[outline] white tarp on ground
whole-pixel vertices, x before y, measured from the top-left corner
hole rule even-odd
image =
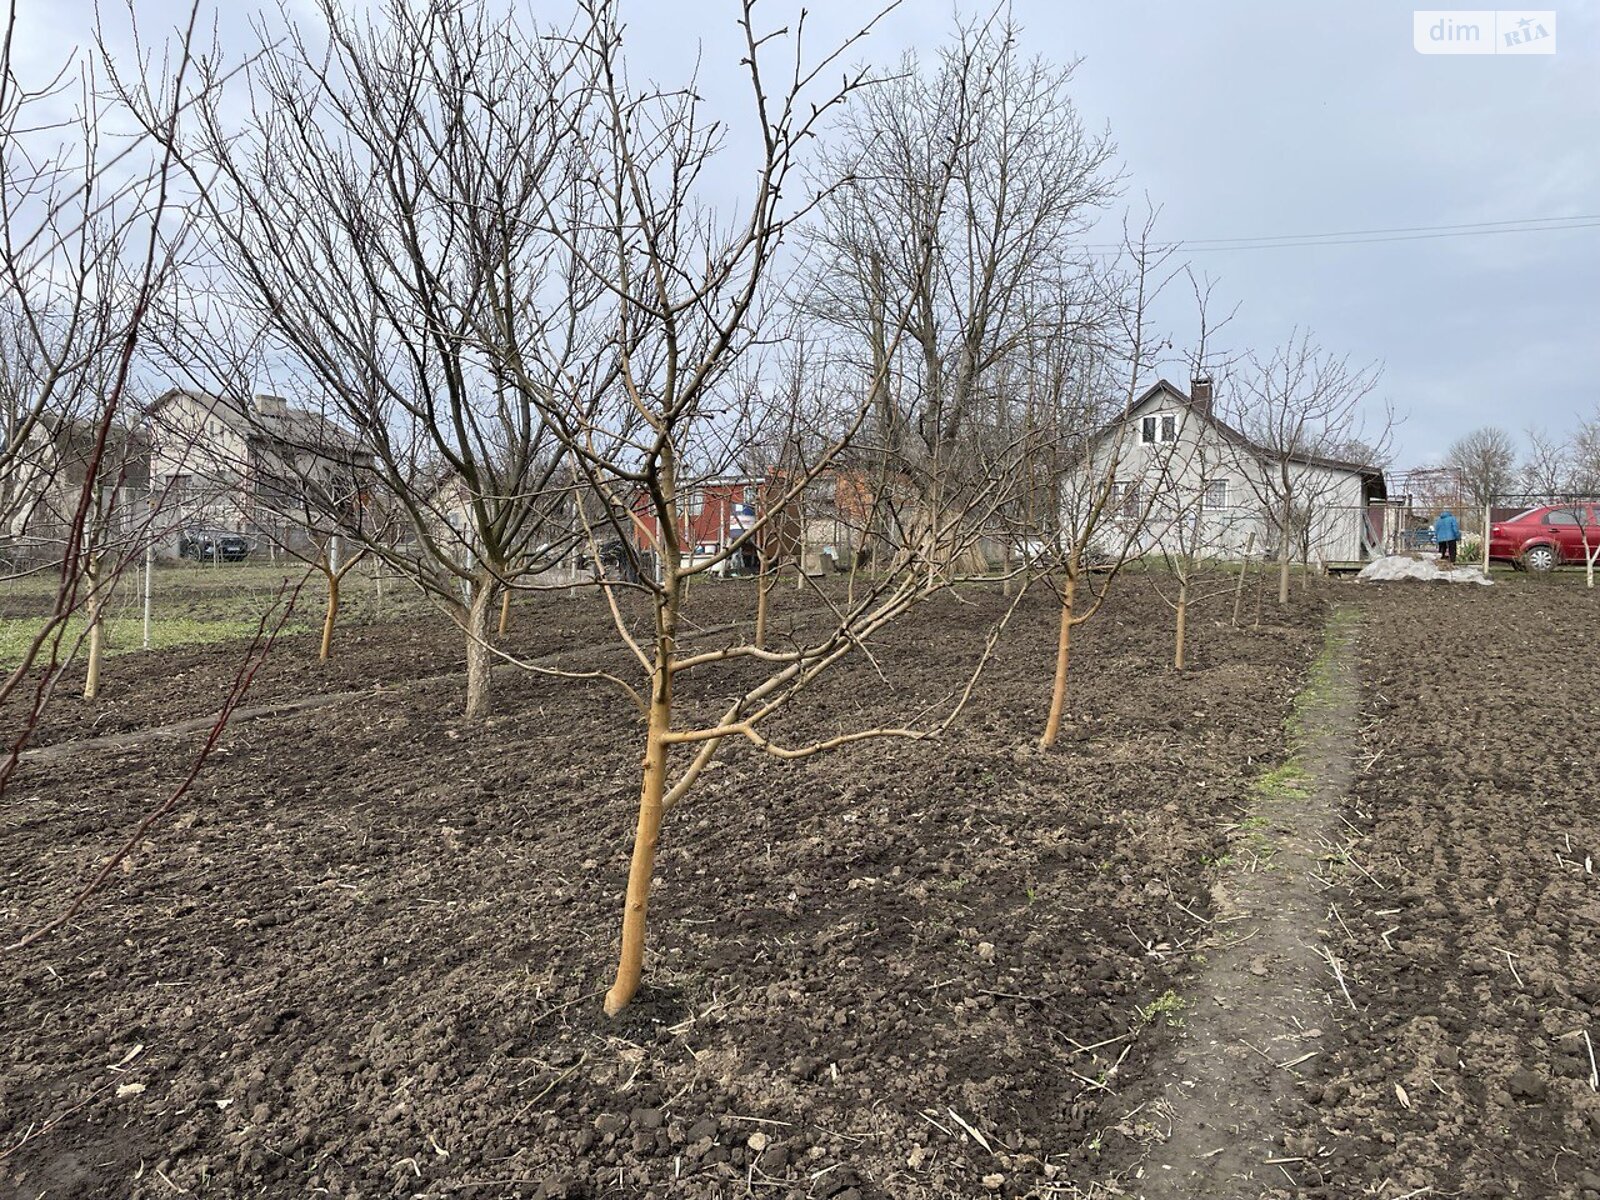
[[[1481,565],[1461,564],[1450,566],[1433,557],[1418,558],[1405,555],[1391,555],[1374,560],[1358,574],[1360,580],[1380,582],[1408,580],[1453,582],[1492,585],[1493,581],[1486,576]]]

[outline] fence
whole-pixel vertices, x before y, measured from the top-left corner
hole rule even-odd
[[[326,593],[321,576],[295,560],[265,561],[254,556],[243,562],[211,561],[181,562],[149,555],[129,557],[102,588],[102,612],[108,653],[193,646],[251,637],[261,622],[304,579],[304,587],[285,632],[310,632],[320,626]],[[341,581],[341,624],[405,619],[434,615],[436,606],[413,585],[370,559],[355,566]],[[53,610],[60,572],[46,564],[23,574],[13,573],[0,580],[0,668],[16,663]],[[75,645],[88,617],[81,607],[69,627],[65,645]]]

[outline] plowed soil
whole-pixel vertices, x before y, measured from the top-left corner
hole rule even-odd
[[[1320,640],[1321,602],[1313,598],[1259,629],[1231,630],[1221,609],[1194,616],[1192,670],[1171,673],[1168,611],[1134,580],[1077,637],[1072,722],[1054,753],[1037,752],[1056,629],[1049,595],[1030,596],[963,718],[938,742],[875,741],[786,765],[738,748],[668,820],[660,858],[645,992],[617,1021],[603,1018],[633,825],[641,738],[623,697],[603,683],[511,675],[498,685],[496,716],[477,729],[458,721],[459,681],[421,678],[455,661],[452,633],[371,629],[342,642],[355,678],[379,661],[407,664],[381,692],[333,708],[245,724],[232,731],[191,797],[63,934],[3,959],[0,977],[0,1195],[53,1198],[211,1196],[836,1197],[1065,1196],[1103,1176],[1105,1130],[1130,1116],[1119,1094],[1167,1050],[1160,999],[1183,978],[1225,835],[1254,777],[1280,760],[1287,706]],[[24,762],[0,806],[0,937],[43,921],[186,769],[191,742]],[[975,591],[930,605],[807,694],[777,732],[791,741],[915,716],[961,689],[1001,598]],[[149,722],[175,676],[221,679],[237,652],[220,647],[190,656],[140,658],[146,677],[127,677],[130,726]],[[540,646],[582,642],[603,620],[550,602],[522,623]],[[1528,986],[1560,975],[1539,909],[1516,924]],[[1575,897],[1594,884],[1556,865],[1552,830],[1518,876]],[[685,688],[683,721],[708,712],[748,671],[711,675]],[[287,692],[317,669],[296,641],[266,679]],[[1576,796],[1559,818],[1581,828]]]
[[[1340,921],[1328,921],[1329,943],[1345,961],[1359,1014],[1343,1013],[1342,1050],[1317,1062],[1304,1087],[1304,1126],[1291,1153],[1305,1155],[1306,1196],[1600,1197],[1600,1079],[1589,1049],[1600,1040],[1600,638],[1600,597],[1575,587],[1514,580],[1491,589],[1398,585],[1357,593],[1366,612],[1362,639],[1363,771],[1345,813],[1357,869],[1340,872]]]
[[[92,705],[81,701],[84,671],[81,662],[67,665],[61,672],[27,745],[35,747],[155,728],[214,714],[248,660],[248,643],[241,643],[109,657],[99,694]],[[404,621],[361,623],[346,620],[336,625],[333,656],[326,662],[317,660],[318,636],[302,633],[282,635],[252,681],[249,700],[256,705],[309,696],[364,690],[380,691],[452,673],[464,690],[465,637],[441,608],[430,609],[417,602],[420,615]],[[559,593],[518,593],[502,649],[520,658],[538,658],[567,650],[578,656],[615,638],[613,618],[605,607]],[[748,615],[750,585],[737,582],[695,596],[695,624],[713,624]],[[33,706],[37,688],[23,687],[0,710],[0,731],[19,727]],[[295,611],[301,621],[320,621],[324,600],[314,583],[307,585]],[[647,611],[636,597],[624,596],[621,602],[638,634],[643,631]],[[0,602],[0,612],[10,611],[16,600]]]

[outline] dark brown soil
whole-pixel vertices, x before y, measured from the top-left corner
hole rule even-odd
[[[939,743],[874,742],[786,766],[738,749],[669,820],[660,857],[646,993],[616,1022],[600,1015],[599,992],[609,983],[635,807],[640,737],[619,694],[602,685],[515,675],[500,685],[497,716],[480,730],[458,723],[459,681],[425,681],[313,713],[248,723],[233,731],[190,800],[65,934],[6,959],[0,978],[0,1194],[34,1197],[303,1196],[1060,1196],[1103,1175],[1103,1129],[1127,1116],[1119,1092],[1165,1052],[1165,1033],[1139,1012],[1178,980],[1207,904],[1208,860],[1223,848],[1218,815],[1239,811],[1249,780],[1280,756],[1287,703],[1319,641],[1320,603],[1300,601],[1290,623],[1237,632],[1197,615],[1192,671],[1168,672],[1168,613],[1132,584],[1079,634],[1072,724],[1053,755],[1033,749],[1047,699],[1054,613],[1047,594],[1028,601],[965,718]],[[0,937],[42,921],[183,771],[186,755],[170,744],[23,765],[0,809]],[[932,604],[874,647],[884,675],[859,658],[808,695],[781,732],[792,739],[909,717],[959,689],[1000,600],[978,592]],[[402,663],[392,679],[423,677],[456,661],[450,640],[372,628],[344,638],[345,663]],[[143,658],[128,721],[148,723],[179,670],[215,681],[208,654]],[[686,688],[684,720],[728,691],[732,672]],[[578,633],[555,614],[525,625],[543,646]],[[286,692],[316,669],[302,660],[265,679]]]
[[[1328,948],[1329,852],[1337,843],[1341,810],[1352,779],[1358,701],[1352,640],[1358,623],[1350,605],[1332,613],[1322,655],[1296,703],[1289,725],[1292,760],[1263,778],[1252,792],[1249,815],[1231,831],[1233,849],[1212,889],[1211,925],[1193,960],[1196,970],[1177,992],[1163,1019],[1176,1030],[1171,1056],[1127,1097],[1147,1103],[1127,1125],[1142,1135],[1149,1152],[1128,1181],[1129,1193],[1143,1200],[1188,1200],[1197,1196],[1289,1200],[1318,1178],[1317,1144],[1305,1138],[1301,1086],[1336,1039],[1340,1005],[1349,1005],[1331,974]]]
[[[1351,1196],[1600,1197],[1600,1102],[1583,1033],[1600,1043],[1600,806],[1600,666],[1600,597],[1582,590],[1512,581],[1494,588],[1352,587],[1365,612],[1362,653],[1365,771],[1345,815],[1357,831],[1353,856],[1372,876],[1345,870],[1341,916],[1328,933],[1348,967],[1360,1015],[1344,1022],[1344,1045],[1305,1089],[1308,1125],[1323,1183],[1303,1195]]]
[[[83,667],[71,664],[62,672],[44,708],[44,718],[27,742],[34,747],[153,728],[213,715],[247,661],[248,643],[230,642],[184,649],[113,656],[107,660],[100,693],[92,704],[82,701]],[[465,636],[443,610],[419,606],[406,620],[362,624],[347,619],[337,626],[331,660],[318,661],[320,633],[281,636],[251,684],[249,702],[258,705],[296,697],[362,690],[382,691],[430,677],[455,674],[464,697]],[[569,651],[580,658],[592,648],[615,642],[614,624],[608,611],[587,595],[573,602],[562,595],[519,597],[502,649],[520,658],[534,658]],[[693,616],[698,624],[720,623],[749,615],[748,585],[734,584],[693,597]],[[32,707],[35,689],[24,686],[0,711],[0,731],[19,727]],[[641,629],[645,609],[640,603],[624,600],[624,607]],[[321,600],[309,587],[301,606],[315,617]]]

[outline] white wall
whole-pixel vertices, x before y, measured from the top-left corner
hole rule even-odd
[[[1094,495],[1099,491],[1114,457],[1116,480],[1139,485],[1138,511],[1149,510],[1141,522],[1101,520],[1106,533],[1095,540],[1114,552],[1126,538],[1136,554],[1196,546],[1203,555],[1238,559],[1253,537],[1254,556],[1277,552],[1277,520],[1266,511],[1274,489],[1266,485],[1267,472],[1276,470],[1172,394],[1162,391],[1146,399],[1115,434],[1105,437],[1088,472],[1069,481],[1064,489],[1063,524],[1079,529]],[[1362,478],[1356,473],[1312,464],[1293,464],[1294,490],[1310,504],[1310,557],[1312,561],[1356,561],[1362,557],[1364,511]],[[1140,433],[1143,418],[1156,417],[1159,437],[1162,417],[1174,418],[1177,439],[1169,443],[1143,444]],[[1207,503],[1207,484],[1225,481],[1226,499],[1220,506]]]

